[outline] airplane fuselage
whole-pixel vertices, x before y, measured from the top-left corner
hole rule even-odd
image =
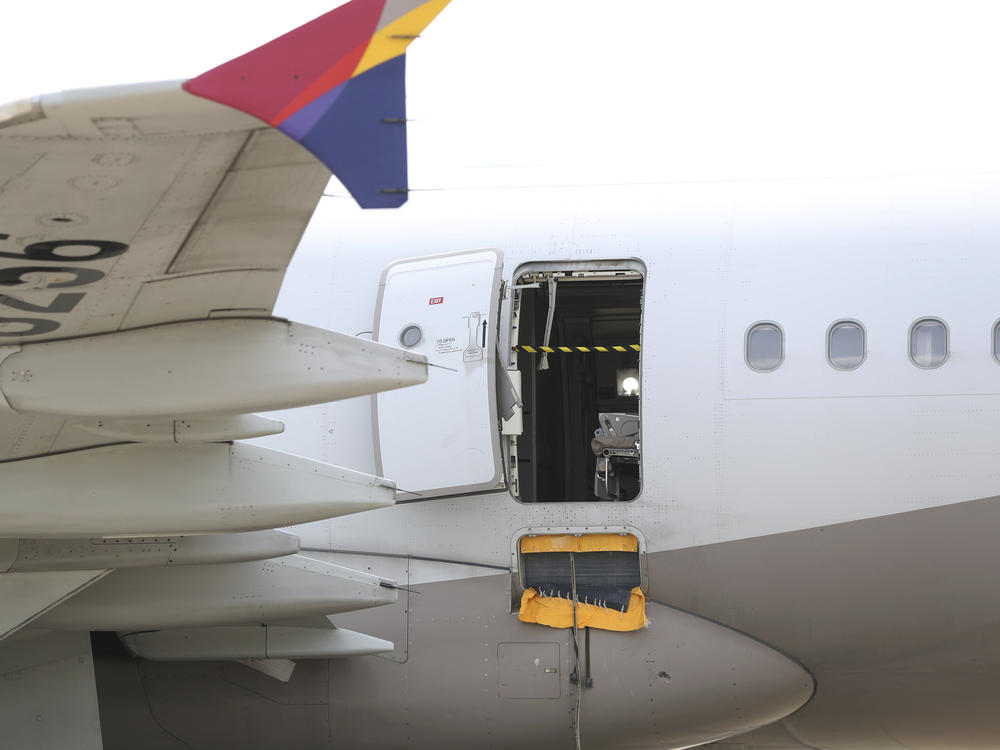
[[[496,247],[502,254],[498,357],[531,342],[511,329],[515,289],[525,268],[601,269],[633,263],[641,275],[641,335],[640,344],[641,489],[634,501],[616,502],[587,497],[515,498],[511,491],[509,437],[493,430],[507,478],[490,491],[422,493],[379,465],[371,401],[368,397],[281,413],[287,431],[261,444],[368,473],[382,469],[401,489],[396,506],[297,528],[306,555],[391,578],[410,589],[395,605],[339,616],[337,623],[395,642],[393,653],[338,661],[302,663],[294,682],[284,686],[237,666],[96,663],[106,747],[126,746],[120,696],[141,682],[155,722],[197,748],[222,745],[308,747],[572,747],[578,689],[584,747],[679,747],[739,734],[801,711],[753,736],[760,746],[934,748],[987,743],[998,727],[982,705],[983,690],[1000,672],[992,637],[1000,608],[988,571],[1000,561],[989,531],[997,517],[1000,393],[999,309],[992,293],[1000,182],[993,176],[942,177],[445,192],[419,195],[397,213],[364,214],[338,201],[319,210],[290,268],[275,313],[291,320],[370,337],[383,269],[401,258]],[[573,684],[573,632],[517,621],[518,540],[527,534],[600,532],[631,533],[639,539],[650,625],[634,633],[590,632],[591,689]],[[779,330],[780,355],[758,367],[748,339],[757,324]],[[844,360],[831,342],[833,329],[846,322],[862,332],[857,358]],[[407,425],[415,456],[437,450],[429,433]],[[923,339],[914,328],[926,321],[945,329],[945,349]],[[221,701],[227,705],[225,743],[208,716]],[[457,393],[434,406],[443,412],[466,408]],[[421,399],[421,386],[397,393]],[[291,739],[277,727],[297,726]]]

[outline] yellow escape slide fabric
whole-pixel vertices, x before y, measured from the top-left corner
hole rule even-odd
[[[625,612],[590,604],[577,602],[577,623],[579,627],[590,627],[607,630],[625,632],[637,630],[645,626],[647,622],[645,611],[645,598],[640,588],[636,587],[631,590],[629,606]],[[556,628],[573,628],[573,601],[557,597],[542,597],[535,588],[528,588],[522,596],[519,617],[522,622],[541,624]]]
[[[531,553],[556,552],[591,552],[602,551],[625,552],[638,552],[638,542],[635,536],[628,534],[585,534],[581,535],[565,534],[544,534],[546,535],[528,536],[522,537],[520,541],[520,550],[522,554]]]

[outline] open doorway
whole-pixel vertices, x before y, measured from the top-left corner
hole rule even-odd
[[[523,426],[521,434],[507,437],[507,464],[512,493],[523,502],[590,501],[632,501],[641,491],[640,388],[640,339],[643,292],[643,277],[640,264],[633,261],[569,265],[535,264],[520,270],[514,277],[510,369],[519,371]]]

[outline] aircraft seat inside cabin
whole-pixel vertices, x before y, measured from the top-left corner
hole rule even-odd
[[[596,458],[594,481],[594,494],[600,499],[613,501],[628,501],[635,498],[639,491],[640,435],[639,414],[617,413],[599,413],[600,428],[596,429],[591,444],[591,449]]]

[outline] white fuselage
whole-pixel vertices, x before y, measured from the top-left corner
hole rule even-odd
[[[1000,521],[996,460],[1000,450],[1000,367],[992,341],[1000,312],[992,292],[1000,179],[992,176],[936,177],[417,192],[400,212],[363,212],[338,199],[321,205],[289,269],[275,313],[289,320],[371,338],[382,270],[399,259],[493,247],[502,254],[507,293],[500,306],[499,351],[510,352],[512,290],[524,264],[630,263],[643,272],[641,341],[641,356],[641,494],[633,501],[519,502],[506,487],[458,495],[411,492],[389,465],[383,473],[401,489],[395,506],[298,526],[304,555],[403,584],[395,604],[334,616],[335,625],[395,644],[391,654],[299,664],[300,682],[276,690],[278,704],[237,688],[250,678],[228,671],[206,681],[198,665],[146,664],[137,676],[126,662],[100,661],[97,672],[105,735],[131,725],[126,695],[143,687],[152,713],[171,731],[213,747],[205,690],[225,701],[225,730],[249,747],[272,747],[283,721],[295,720],[301,747],[322,747],[308,738],[331,732],[343,746],[436,748],[481,746],[570,747],[581,724],[585,747],[679,748],[735,735],[751,746],[941,750],[990,745],[1000,726],[984,701],[1000,672],[996,633],[1000,604],[988,571],[1000,565],[993,530]],[[649,627],[630,633],[592,631],[594,688],[576,692],[571,632],[518,621],[518,539],[527,534],[623,531],[638,537]],[[272,414],[286,423],[285,433],[258,439],[263,445],[358,471],[379,474],[370,397]],[[911,362],[910,327],[928,317],[948,326],[948,356],[939,368],[922,368]],[[837,370],[827,358],[830,326],[846,319],[864,327],[864,360],[855,370]],[[783,362],[771,372],[756,372],[747,364],[746,333],[762,321],[783,331]],[[405,431],[414,460],[439,457],[433,426],[402,411],[378,428]],[[427,412],[427,398],[442,413],[465,408],[461,399],[431,385],[454,372],[431,367],[428,383],[394,392]],[[100,596],[120,595],[112,584],[81,595],[49,618],[51,627],[108,610]],[[457,482],[459,458],[444,456],[439,486]],[[299,703],[323,707],[301,724]],[[244,737],[247,720],[274,717]],[[583,718],[575,724],[576,696],[582,696]]]
[[[467,561],[506,565],[513,533],[526,526],[631,525],[644,534],[650,553],[851,521],[991,496],[998,491],[995,459],[999,451],[1000,366],[993,352],[993,328],[1000,314],[992,291],[997,227],[990,209],[1000,195],[1000,181],[989,176],[670,185],[417,194],[399,213],[361,214],[341,201],[320,209],[289,272],[275,313],[290,319],[362,335],[371,330],[379,275],[384,266],[399,258],[485,247],[502,249],[506,281],[523,262],[640,259],[647,269],[642,336],[643,492],[634,503],[518,503],[506,492],[407,504],[302,530],[306,546],[314,532],[338,549],[395,554],[449,555]],[[364,471],[374,471],[369,398],[283,413],[288,429],[265,444]],[[941,368],[921,369],[909,357],[910,326],[928,315],[944,321],[949,331],[949,355]],[[784,332],[784,362],[773,372],[755,372],[745,363],[745,333],[757,321],[775,321]],[[846,319],[861,322],[866,332],[866,359],[855,371],[837,371],[826,358],[830,324]],[[509,337],[509,299],[500,326],[501,350]]]

